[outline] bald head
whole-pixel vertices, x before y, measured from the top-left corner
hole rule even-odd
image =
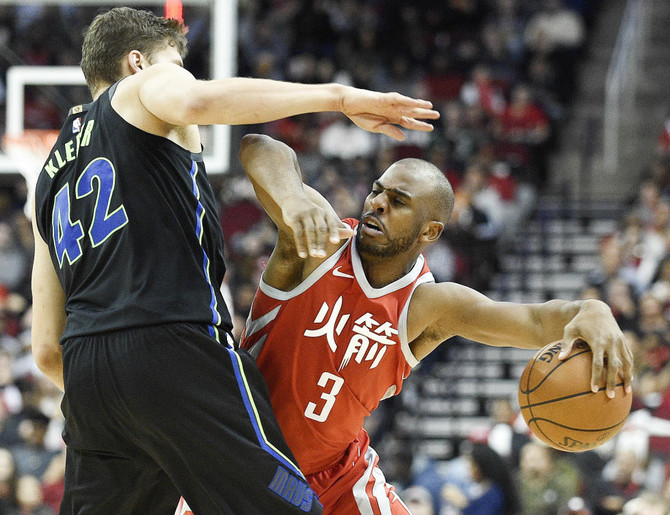
[[[389,168],[399,167],[407,171],[418,184],[423,184],[427,185],[427,191],[426,200],[428,203],[428,216],[432,219],[445,224],[448,220],[451,214],[454,204],[454,193],[451,185],[449,181],[441,170],[430,162],[421,159],[413,158],[406,158],[398,161]]]

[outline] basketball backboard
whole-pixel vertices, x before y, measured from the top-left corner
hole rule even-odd
[[[77,96],[90,100],[83,75],[78,66],[32,66],[20,65],[9,67],[6,78],[6,124],[4,132],[10,139],[20,137],[26,127],[26,88],[70,86],[83,88],[82,94]],[[207,17],[209,24],[209,78],[220,78],[233,76],[236,72],[237,34],[237,0],[185,0],[185,5],[197,5],[206,7],[210,10]],[[230,157],[230,127],[218,125],[201,128],[207,169],[210,174],[224,173],[228,170]],[[0,173],[24,173],[25,163],[17,162],[17,153],[10,153],[4,148],[0,148]],[[46,4],[89,5],[110,5],[110,2],[100,2],[96,0],[43,0],[36,2],[21,0],[21,5],[29,4],[42,5]],[[137,8],[155,8],[164,4],[164,0],[124,0],[123,5],[131,5]],[[0,5],[18,5],[18,0],[0,0]],[[61,127],[55,126],[45,128],[52,131]],[[187,16],[184,23],[190,24]]]

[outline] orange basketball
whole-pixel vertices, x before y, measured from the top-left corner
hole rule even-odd
[[[611,439],[622,427],[630,411],[633,394],[624,394],[623,380],[617,383],[613,400],[607,397],[605,388],[606,382],[603,377],[597,393],[592,392],[590,386],[592,353],[587,343],[578,341],[574,344],[571,352],[565,360],[557,359],[561,349],[561,342],[554,342],[539,350],[526,366],[519,383],[518,396],[521,413],[534,435],[553,448],[569,452],[579,452],[596,448]]]

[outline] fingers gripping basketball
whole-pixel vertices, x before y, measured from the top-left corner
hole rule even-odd
[[[632,394],[624,395],[623,379],[619,377],[616,383],[614,399],[607,398],[605,378],[599,383],[597,393],[591,392],[592,353],[587,343],[578,340],[565,360],[557,359],[562,347],[559,341],[541,348],[527,364],[519,382],[518,397],[522,414],[531,430],[540,440],[557,449],[570,452],[586,451],[601,445],[613,437],[622,427],[630,411],[632,400]]]

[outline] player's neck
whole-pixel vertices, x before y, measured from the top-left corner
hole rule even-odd
[[[92,92],[92,97],[93,101],[97,100],[97,98],[101,96],[111,85],[106,83],[102,84],[98,87]]]
[[[370,256],[360,255],[361,263],[363,270],[370,285],[375,288],[381,288],[401,278],[410,272],[418,259],[418,254],[411,256],[400,256],[398,255],[390,257]]]

